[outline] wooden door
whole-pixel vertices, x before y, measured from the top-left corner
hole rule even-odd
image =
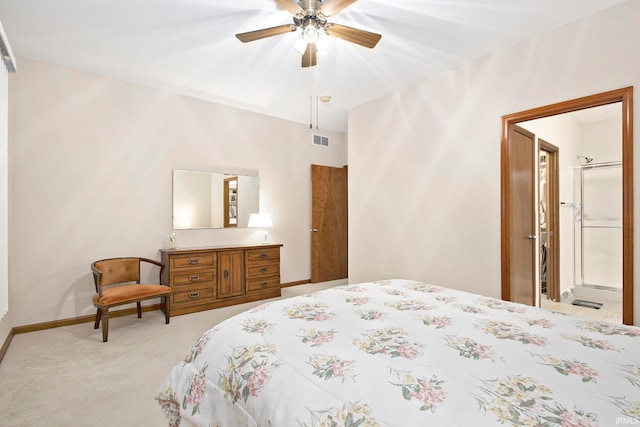
[[[510,255],[509,263],[510,285],[510,301],[531,305],[536,305],[536,253],[536,233],[535,212],[537,205],[535,198],[535,168],[536,163],[535,140],[535,134],[513,124],[509,130],[508,153],[508,192],[507,196],[510,213],[509,223],[510,233],[509,245]]]
[[[312,199],[311,240],[311,283],[348,278],[348,238],[347,205],[347,167],[339,168],[315,165],[311,165]]]
[[[560,302],[560,232],[559,209],[560,205],[559,196],[559,148],[543,139],[539,139],[539,153],[544,153],[546,158],[545,172],[546,178],[546,208],[544,226],[546,234],[545,259],[546,281],[546,295],[549,300]],[[541,188],[541,195],[545,191]],[[543,230],[538,234],[541,236]]]
[[[244,295],[244,252],[241,250],[233,250],[229,251],[223,251],[218,253],[218,261],[217,266],[218,270],[217,291],[218,298],[223,298]]]

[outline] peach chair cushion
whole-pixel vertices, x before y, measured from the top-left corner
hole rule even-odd
[[[131,284],[127,285],[123,285],[102,289],[102,298],[99,299],[97,292],[93,298],[94,305],[95,304],[106,306],[123,304],[136,301],[141,299],[158,297],[172,293],[171,292],[171,288],[167,286],[154,284]]]

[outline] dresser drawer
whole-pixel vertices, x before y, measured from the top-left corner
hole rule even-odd
[[[211,301],[215,300],[213,287],[208,287],[204,288],[193,289],[186,291],[173,293],[173,302],[177,304],[184,305],[189,302],[196,303],[202,303]]]
[[[247,279],[250,279],[263,276],[272,276],[274,275],[279,276],[280,271],[279,270],[279,263],[270,263],[268,264],[259,265],[259,264],[247,266]]]
[[[213,287],[213,283],[215,275],[215,270],[206,270],[208,271],[203,271],[185,272],[185,274],[175,274],[171,276],[171,281],[172,285],[177,286],[181,286],[207,283]]]
[[[171,269],[180,269],[202,267],[215,267],[217,259],[216,253],[204,253],[202,254],[198,254],[175,256],[171,256]]]
[[[264,249],[256,249],[246,250],[246,259],[247,263],[257,262],[264,261],[279,261],[279,248],[266,248]]]
[[[280,284],[279,277],[267,277],[267,278],[251,280],[247,280],[246,285],[247,283],[247,292],[257,292],[261,290],[265,290],[270,289],[279,288]]]

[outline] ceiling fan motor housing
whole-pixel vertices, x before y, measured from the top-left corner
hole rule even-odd
[[[314,15],[316,14],[316,10],[322,6],[323,1],[317,0],[300,0],[299,5],[306,13],[308,15]]]

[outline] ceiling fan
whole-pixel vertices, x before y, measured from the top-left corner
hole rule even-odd
[[[296,43],[296,50],[303,54],[302,59],[302,67],[311,67],[317,64],[317,53],[320,49],[326,35],[336,37],[369,48],[375,47],[382,35],[329,22],[328,18],[336,14],[357,0],[274,0],[281,6],[292,14],[294,23],[242,33],[235,35],[239,40],[245,43],[290,32],[294,32],[300,29],[301,36]]]

